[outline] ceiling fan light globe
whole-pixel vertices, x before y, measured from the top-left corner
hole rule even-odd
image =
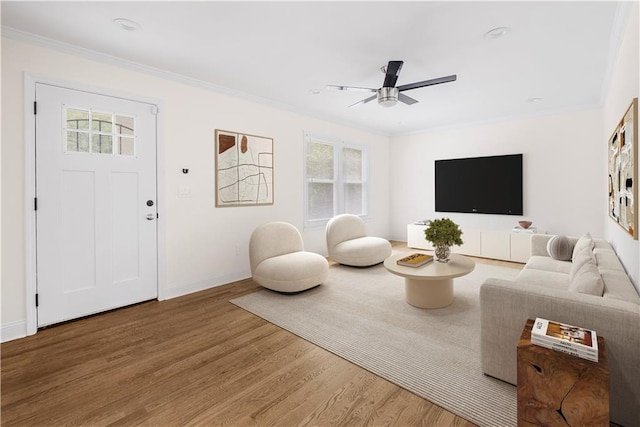
[[[392,107],[396,105],[397,101],[397,99],[388,98],[386,99],[380,99],[378,100],[378,104],[383,107]]]

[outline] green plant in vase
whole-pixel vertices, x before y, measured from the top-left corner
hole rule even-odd
[[[427,223],[427,227],[424,232],[426,240],[432,243],[432,244],[435,249],[436,260],[442,262],[449,262],[450,247],[456,245],[462,245],[463,243],[461,238],[462,232],[457,224],[448,218],[440,218],[442,219],[429,220]]]

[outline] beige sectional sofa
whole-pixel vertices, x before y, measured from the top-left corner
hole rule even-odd
[[[582,248],[582,258],[575,259],[578,251],[572,251],[573,259],[568,261],[558,260],[549,256],[547,245],[551,235],[534,235],[531,242],[532,256],[515,280],[487,279],[480,287],[481,321],[481,344],[482,366],[484,373],[515,385],[517,381],[516,370],[516,345],[527,319],[544,318],[596,330],[605,339],[610,375],[610,399],[611,421],[624,426],[640,426],[640,297],[610,244],[604,240],[592,239],[587,235],[580,238],[567,238],[571,245]]]

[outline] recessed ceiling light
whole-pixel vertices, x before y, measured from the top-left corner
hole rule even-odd
[[[486,32],[483,37],[485,38],[494,39],[500,38],[505,36],[506,35],[511,31],[510,27],[497,27]]]
[[[539,102],[543,100],[543,98],[537,97],[533,97],[526,100],[528,101],[526,102],[531,103],[535,103]]]
[[[140,30],[141,28],[140,24],[134,21],[124,18],[117,18],[113,20],[113,24],[124,30],[128,31],[132,31],[132,32]]]

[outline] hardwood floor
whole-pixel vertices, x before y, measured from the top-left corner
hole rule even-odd
[[[384,425],[473,426],[469,422],[387,381],[233,305],[228,300],[258,290],[259,286],[249,279],[170,300],[147,302],[41,330],[36,335],[2,344],[1,401],[1,421],[3,426],[116,425],[221,425],[240,426],[263,425]]]

